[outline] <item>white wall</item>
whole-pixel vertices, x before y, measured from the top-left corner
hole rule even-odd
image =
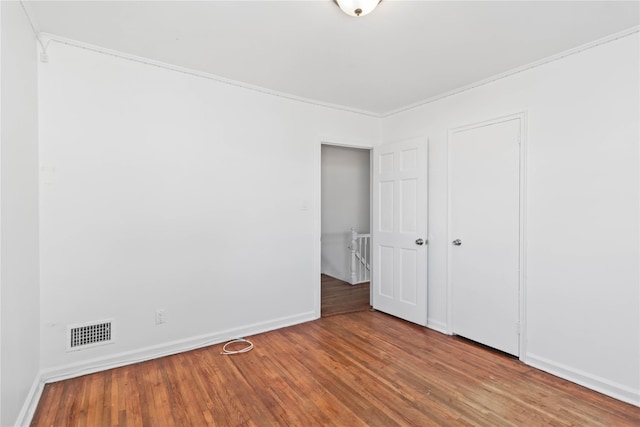
[[[315,231],[320,225],[315,213],[319,142],[326,135],[349,140],[377,142],[380,131],[375,118],[287,99],[54,42],[49,46],[49,63],[40,65],[40,88],[41,224],[42,364],[46,376],[147,355],[174,346],[182,348],[201,339],[221,339],[312,319],[315,315],[319,268],[315,260]],[[65,336],[67,324],[113,318],[117,342],[110,345],[72,353],[65,352]],[[155,308],[165,308],[167,323],[159,326],[154,325]]]
[[[1,36],[0,59],[0,228],[0,322],[1,327],[0,358],[0,425],[5,426],[15,425],[22,407],[38,377],[39,365],[38,202],[38,160],[36,40],[19,2],[0,2],[0,24]]]
[[[639,201],[639,82],[638,33],[632,35],[390,117],[383,120],[383,140],[390,141],[424,134],[430,138],[429,168],[430,197],[429,324],[440,329],[446,329],[447,316],[446,257],[448,245],[447,228],[447,129],[523,111],[528,113],[527,233],[526,250],[526,362],[582,383],[628,401],[640,404],[640,386]]]
[[[321,265],[322,273],[346,281],[350,280],[350,251],[347,247],[351,244],[351,235],[350,228],[354,226],[359,233],[370,233],[370,150],[327,145],[322,145],[322,172],[321,192],[322,220],[321,224],[322,236],[322,261]]]

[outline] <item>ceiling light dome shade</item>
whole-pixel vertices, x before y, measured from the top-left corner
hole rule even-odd
[[[357,17],[366,15],[375,9],[381,0],[335,0],[339,7],[347,14],[351,16]]]

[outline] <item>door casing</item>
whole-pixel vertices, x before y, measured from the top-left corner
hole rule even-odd
[[[371,154],[375,145],[369,142],[358,141],[342,140],[338,138],[331,137],[329,138],[320,138],[314,148],[315,168],[314,174],[315,178],[314,187],[313,219],[314,227],[314,246],[313,250],[314,260],[312,283],[314,283],[314,318],[321,318],[321,219],[322,212],[321,199],[321,186],[322,158],[321,151],[322,145],[329,145],[348,148],[355,148],[369,150]],[[369,208],[370,224],[372,220],[371,210],[372,208],[371,201],[371,176],[370,179],[370,201]],[[372,169],[372,153],[370,156],[370,172]]]

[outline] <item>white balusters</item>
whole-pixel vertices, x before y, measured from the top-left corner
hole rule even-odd
[[[351,242],[349,247],[351,255],[350,272],[350,283],[354,284],[358,283],[358,276],[357,265],[358,261],[357,257],[358,243],[358,236],[357,232],[355,228],[351,228]]]
[[[370,264],[369,262],[370,234],[358,234],[355,228],[351,228],[351,243],[349,247],[351,255],[350,274],[351,284],[356,284],[370,281]]]

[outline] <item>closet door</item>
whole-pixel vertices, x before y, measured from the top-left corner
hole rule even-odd
[[[520,223],[520,140],[521,118],[515,118],[452,132],[449,142],[449,283],[452,299],[452,329],[454,333],[511,354],[519,355],[519,285]]]

